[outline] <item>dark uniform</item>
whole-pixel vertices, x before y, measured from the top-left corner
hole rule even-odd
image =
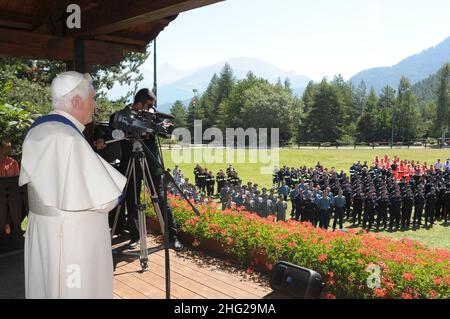
[[[348,185],[343,189],[343,193],[346,199],[346,219],[349,220],[350,220],[351,207],[352,201],[352,191],[350,185]]]
[[[204,193],[206,189],[206,174],[202,169],[198,174],[198,185],[197,187]]]
[[[201,187],[199,185],[198,175],[200,174],[201,168],[198,166],[196,166],[193,171],[195,180],[195,184],[197,187]]]
[[[206,175],[206,180],[207,196],[210,197],[214,195],[215,178],[212,173]]]
[[[436,215],[435,213],[436,219],[439,219],[443,217],[444,213],[444,194],[445,194],[447,190],[444,184],[443,183],[437,192]]]
[[[358,219],[358,224],[362,223],[361,222],[361,218],[363,206],[364,197],[362,193],[360,191],[353,196],[353,211],[352,222],[354,226],[356,223],[356,219]]]
[[[369,231],[371,228],[374,221],[375,210],[376,200],[373,196],[367,196],[366,200],[365,198],[364,208],[363,225],[363,229],[366,229],[367,222],[368,226],[367,230]]]
[[[315,222],[314,216],[317,209],[317,207],[315,204],[313,199],[308,197],[304,201],[304,206],[301,215],[301,221],[304,222],[310,222],[314,224]]]
[[[377,230],[379,229],[381,224],[383,224],[384,230],[387,226],[387,216],[389,203],[389,199],[387,195],[382,195],[377,199],[376,204],[376,209],[378,214],[377,219]]]
[[[343,221],[345,213],[346,201],[345,196],[341,195],[343,196],[337,195],[339,196],[334,197],[334,205],[335,209],[333,226],[333,230],[335,230],[338,222],[339,220],[339,225],[340,229],[343,229]]]
[[[402,214],[401,218],[402,228],[410,227],[410,223],[412,211],[414,204],[414,198],[412,194],[411,193],[407,194],[403,197]]]
[[[447,189],[443,196],[444,212],[444,216],[445,222],[447,222],[450,214],[450,185],[447,185]]]
[[[425,226],[426,228],[428,226],[428,222],[430,222],[430,226],[432,227],[434,222],[434,217],[437,199],[434,190],[430,191],[426,196],[425,216]]]
[[[295,220],[305,222],[303,210],[305,203],[305,201],[303,197],[303,194],[298,194],[294,200],[295,210]]]
[[[422,191],[418,190],[420,191],[417,191],[414,197],[414,210],[413,223],[413,227],[417,226],[420,227],[422,218],[425,200],[425,197]]]
[[[402,195],[396,195],[391,199],[390,212],[390,221],[389,228],[392,229],[395,222],[395,227],[398,228],[400,227],[400,214],[403,200],[401,196]]]
[[[216,177],[217,183],[217,193],[220,193],[221,189],[225,186],[226,178],[224,174],[222,174],[219,172]]]

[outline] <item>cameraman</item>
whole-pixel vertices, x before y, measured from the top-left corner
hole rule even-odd
[[[171,242],[175,250],[180,251],[184,247],[178,239],[178,232],[172,211],[164,200],[164,187],[162,177],[163,171],[159,168],[150,156],[146,155],[151,177],[157,192],[159,206],[164,218],[164,208],[167,209],[169,224],[169,234]],[[130,241],[129,246],[134,249],[139,243],[138,211],[134,201],[135,197],[133,182],[133,177],[131,175],[125,198],[128,215],[128,226],[130,234]],[[130,108],[137,112],[151,109],[156,101],[155,95],[148,89],[140,89],[135,96],[133,104],[125,107],[125,109],[119,112],[125,111]],[[121,155],[119,171],[126,176],[127,166],[132,156],[133,144],[128,140],[120,140],[121,151]],[[161,159],[157,142],[157,137],[153,134],[145,134],[143,137],[143,142],[158,160],[162,160]],[[139,164],[135,166],[136,177],[135,183],[136,187],[138,206],[140,203],[141,186],[143,179],[143,175]],[[103,150],[106,146],[104,139],[97,139],[94,143],[98,150]],[[122,205],[119,220],[123,223],[125,211],[124,205]],[[116,112],[110,118],[110,127],[112,125]],[[124,225],[118,225],[119,228]]]

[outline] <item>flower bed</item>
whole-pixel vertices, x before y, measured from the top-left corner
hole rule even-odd
[[[180,229],[195,238],[194,242],[200,243],[211,239],[222,243],[226,253],[237,257],[243,266],[250,270],[262,264],[269,271],[273,263],[279,260],[288,261],[318,271],[325,281],[324,297],[329,298],[450,298],[450,252],[442,249],[433,249],[409,239],[397,240],[377,235],[352,231],[344,232],[331,232],[315,228],[311,224],[292,221],[276,223],[273,218],[263,218],[239,209],[221,211],[215,203],[200,206],[201,216],[195,216],[188,206],[178,198],[170,196],[169,201]]]

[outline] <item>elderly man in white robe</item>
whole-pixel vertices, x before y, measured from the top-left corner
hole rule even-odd
[[[25,298],[113,298],[113,267],[110,232],[108,222],[108,212],[118,204],[127,179],[95,153],[82,134],[85,125],[91,121],[95,106],[95,93],[90,76],[71,71],[59,75],[52,81],[52,97],[53,111],[35,121],[26,136],[23,145],[22,167],[19,180],[19,186],[27,184],[29,201],[28,223],[25,240]]]

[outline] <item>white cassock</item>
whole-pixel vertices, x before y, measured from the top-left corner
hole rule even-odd
[[[25,298],[113,298],[113,269],[110,234],[108,222],[108,212],[115,207],[126,183],[126,178],[94,152],[87,141],[71,126],[58,122],[46,122],[30,130],[23,144],[23,152],[19,182],[20,186],[28,184],[29,211],[27,228],[25,238]],[[58,110],[53,112],[66,117],[82,132],[85,127],[69,114]]]

